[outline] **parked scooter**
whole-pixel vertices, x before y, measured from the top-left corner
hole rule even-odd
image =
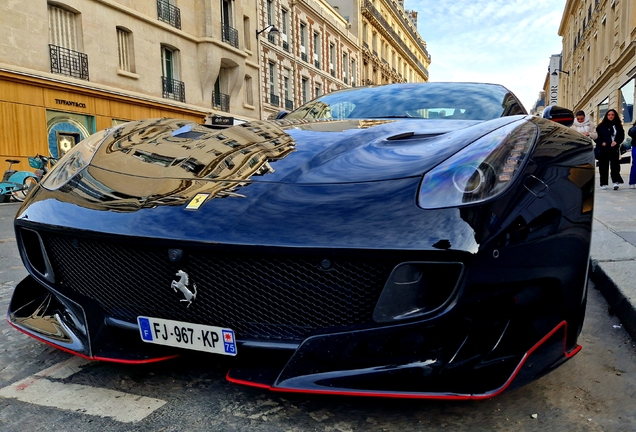
[[[6,170],[0,183],[0,202],[5,202],[12,196],[18,201],[23,201],[33,187],[49,170],[49,163],[53,164],[56,160],[40,155],[28,158],[30,166],[36,169],[35,173],[28,171],[19,171],[12,169],[12,165],[20,162],[19,160],[11,159],[6,160],[9,164],[9,168]]]

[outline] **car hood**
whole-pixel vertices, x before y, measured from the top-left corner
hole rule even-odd
[[[485,122],[458,120],[342,120],[314,121],[298,120],[254,121],[222,129],[211,129],[195,123],[171,119],[156,119],[131,122],[117,128],[103,141],[91,163],[92,167],[109,172],[149,179],[193,180],[236,183],[257,182],[305,184],[352,183],[397,179],[421,175],[476,139],[508,123],[520,120],[523,116],[501,118]]]

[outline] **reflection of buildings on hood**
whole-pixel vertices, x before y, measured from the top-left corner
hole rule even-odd
[[[239,196],[233,191],[247,184],[252,176],[260,176],[274,171],[270,163],[285,157],[295,150],[295,141],[275,124],[257,121],[219,130],[180,120],[154,119],[125,124],[108,137],[96,154],[91,168],[84,177],[83,189],[91,189],[78,192],[90,201],[110,202],[132,198],[136,208],[160,205],[184,205],[197,193],[207,193],[210,197]],[[130,207],[130,202],[124,207]]]

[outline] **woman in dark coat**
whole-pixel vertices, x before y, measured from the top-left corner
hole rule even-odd
[[[598,134],[596,143],[600,150],[599,152],[598,161],[601,189],[606,189],[608,184],[608,171],[610,171],[614,190],[618,189],[623,180],[620,174],[620,144],[624,141],[625,135],[622,123],[616,110],[610,108],[606,113],[603,119],[596,129]]]

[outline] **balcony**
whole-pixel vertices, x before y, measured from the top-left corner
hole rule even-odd
[[[158,19],[169,24],[178,29],[181,29],[181,22],[180,9],[170,4],[164,0],[157,0],[157,9]]]
[[[86,54],[61,47],[53,45],[49,45],[50,55],[51,72],[65,75],[89,81],[88,58]]]
[[[230,111],[230,96],[219,92],[212,92],[212,104],[213,108],[221,111],[228,112]]]
[[[185,85],[183,82],[162,76],[162,97],[164,98],[176,100],[185,103]]]
[[[284,50],[288,52],[290,51],[288,42],[283,41],[282,45]]]
[[[293,101],[288,99],[285,99],[285,109],[289,110],[293,110]]]
[[[346,85],[348,82],[348,80],[346,76],[343,77],[343,81]]]
[[[314,60],[314,64],[316,68],[320,69],[321,65],[320,61],[316,60]]]
[[[308,61],[308,57],[306,53],[301,53],[301,59],[306,62]]]
[[[232,47],[238,48],[238,31],[230,26],[223,23],[221,23],[222,27],[222,41],[229,43]]]
[[[273,34],[269,33],[268,34],[267,38],[270,43],[275,44],[276,42],[275,36]]]
[[[332,69],[331,68],[330,73],[332,77],[336,77],[336,74],[334,69]]]
[[[271,105],[278,106],[280,105],[280,100],[279,96],[272,93],[270,93],[269,98],[269,102]]]

